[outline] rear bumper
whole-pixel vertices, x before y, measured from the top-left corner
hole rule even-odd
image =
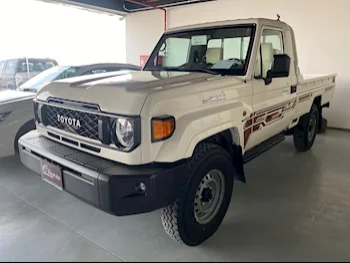
[[[29,168],[39,174],[41,173],[41,160],[44,159],[59,166],[62,170],[64,190],[84,201],[89,203],[105,211],[119,216],[149,212],[171,204],[176,200],[183,177],[185,173],[186,165],[184,162],[172,164],[157,164],[137,166],[129,166],[103,159],[71,148],[50,140],[40,135],[35,131],[31,131],[19,139],[19,148],[22,163]],[[145,184],[146,188],[146,192],[142,193],[135,188],[141,182]]]

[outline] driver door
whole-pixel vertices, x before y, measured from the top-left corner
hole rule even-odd
[[[296,94],[292,85],[292,78],[290,75],[287,77],[273,78],[272,83],[266,85],[264,79],[266,78],[268,70],[271,70],[274,60],[274,55],[279,54],[286,54],[284,42],[284,33],[282,29],[265,26],[262,31],[260,50],[256,66],[255,75],[253,82],[253,114],[250,138],[249,139],[246,146],[246,150],[247,150],[280,133],[288,127],[292,120],[292,110],[295,105]]]

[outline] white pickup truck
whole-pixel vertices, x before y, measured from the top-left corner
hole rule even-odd
[[[36,130],[26,134],[19,140],[21,160],[28,167],[40,174],[44,180],[105,211],[118,216],[148,212],[161,208],[161,218],[165,231],[175,240],[191,246],[199,245],[215,233],[224,218],[230,202],[233,189],[234,179],[245,181],[243,165],[269,148],[283,140],[286,135],[293,135],[297,151],[308,151],[313,145],[324,107],[328,107],[334,93],[336,75],[312,76],[302,76],[299,72],[294,34],[292,28],[284,22],[264,19],[248,19],[202,24],[170,29],[160,39],[142,71],[80,77],[54,82],[41,90],[34,101],[35,106]]]

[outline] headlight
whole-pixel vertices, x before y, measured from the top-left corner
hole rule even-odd
[[[128,119],[121,118],[116,121],[116,132],[117,138],[120,143],[124,148],[129,149],[134,145],[134,128],[132,124]]]
[[[115,144],[121,149],[125,151],[129,151],[139,145],[140,141],[140,119],[138,118],[126,118],[122,117],[114,120],[113,130],[114,134],[113,136]]]

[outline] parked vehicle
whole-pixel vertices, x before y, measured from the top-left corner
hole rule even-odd
[[[53,59],[44,58],[20,58],[16,59],[12,59],[3,61],[0,61],[0,89],[10,89],[14,90],[27,81],[41,72],[50,68],[58,65],[57,61]]]
[[[35,129],[33,106],[33,99],[35,95],[31,93],[9,90],[2,90],[0,93],[0,158],[3,157],[13,155],[14,153],[18,153],[18,139],[23,135],[31,130]]]
[[[6,90],[0,90],[0,158],[18,153],[18,140],[21,136],[30,131],[35,129],[33,106],[33,98],[35,98],[35,94],[21,91]],[[123,64],[107,63],[105,64],[99,64],[76,67],[63,67],[57,66],[47,70],[37,75],[26,83],[32,83],[31,88],[25,91],[36,91],[42,85],[44,86],[50,82],[49,78],[56,74],[60,70],[60,78],[54,78],[56,79],[65,78],[82,75],[95,74],[101,74],[101,72],[105,72],[112,71],[108,74],[113,74],[112,70],[140,70],[140,67],[129,64]],[[44,74],[48,72],[51,74]]]
[[[125,70],[132,70],[139,71],[142,69],[138,66],[130,64],[114,63],[104,63],[102,64],[96,64],[77,66],[57,66],[47,70],[39,74],[19,87],[19,90],[24,91],[36,92],[48,84],[53,81],[58,80],[74,77],[81,76],[111,72]]]
[[[235,179],[245,182],[244,164],[283,140],[286,135],[293,135],[295,148],[301,152],[309,150],[314,143],[324,108],[329,106],[335,90],[335,74],[310,76],[300,75],[293,29],[284,22],[264,19],[247,19],[194,25],[168,30],[161,38],[141,72],[130,72],[116,76],[89,76],[53,82],[38,92],[35,102],[36,130],[25,135],[19,140],[21,159],[23,164],[40,174],[44,180],[106,211],[119,216],[148,212],[161,208],[161,219],[165,230],[173,240],[192,246],[199,245],[215,233],[221,224],[230,203]]]

